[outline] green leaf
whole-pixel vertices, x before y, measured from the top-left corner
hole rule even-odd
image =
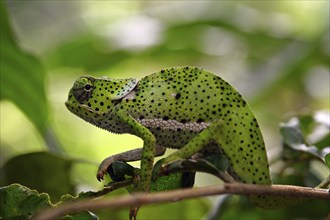
[[[61,218],[61,220],[98,220],[99,218],[94,214],[90,212],[82,212],[75,214],[71,215],[67,215],[67,216]]]
[[[330,169],[330,153],[328,153],[325,157],[325,162],[328,168]]]
[[[280,128],[280,132],[282,136],[284,144],[284,157],[288,159],[292,158],[301,157],[302,157],[301,153],[306,153],[305,157],[315,158],[321,160],[322,162],[322,156],[320,151],[314,146],[310,146],[307,144],[300,128],[300,123],[298,118],[294,117],[289,122],[285,123],[281,123]]]
[[[285,167],[290,168],[290,172],[282,172],[281,175],[273,175],[274,182],[278,182],[293,185],[299,185],[302,183],[308,186],[316,186],[322,181],[322,177],[312,169],[310,169],[312,160],[318,160],[326,163],[325,159],[326,159],[325,155],[330,152],[329,141],[329,137],[328,114],[324,114],[324,117],[320,117],[320,112],[305,112],[305,111],[293,117],[286,123],[281,123],[280,129],[283,140],[283,145],[282,158],[286,164]]]
[[[329,123],[330,113],[326,111],[306,112],[305,111],[298,115],[299,123],[299,127],[303,136],[307,138],[309,141],[309,145],[311,145],[316,146],[318,150],[323,150],[328,147],[330,146],[330,125]]]
[[[62,203],[62,202],[56,205],[54,205],[51,203],[49,195],[46,193],[40,193],[25,186],[18,184],[11,184],[11,185],[0,188],[0,219],[27,219],[31,217],[39,212],[43,209],[51,207],[55,207]],[[81,219],[85,220],[98,219],[93,213],[84,211],[76,214],[66,216],[61,219],[79,220]]]
[[[178,189],[182,188],[182,173],[174,173],[166,176],[162,176],[156,179],[156,181],[152,181],[151,183],[150,190],[151,192],[164,191]]]
[[[300,145],[305,144],[305,140],[302,134],[300,129],[299,124],[298,118],[293,118],[287,123],[282,123],[280,126],[280,131],[282,135],[284,143],[289,146],[296,147]]]
[[[81,68],[89,72],[103,70],[112,67],[116,66],[122,62],[129,57],[129,53],[124,51],[117,51],[109,53],[105,53],[104,51],[100,51],[97,47],[107,47],[106,43],[107,42],[94,35],[87,35],[75,39],[71,42],[66,42],[62,45],[56,48],[54,52],[48,59],[48,65],[51,69],[57,66],[69,66]],[[95,43],[99,44],[96,48]]]
[[[169,175],[163,176],[158,177],[156,180],[151,182],[150,191],[162,191],[178,189],[193,186],[194,182],[195,175],[189,172],[178,172],[174,173],[170,173]],[[119,189],[114,185],[122,183],[124,184],[119,188],[123,187],[127,187],[127,189],[130,193],[132,190],[132,186],[133,180],[135,175],[138,175],[139,169],[132,166],[124,162],[118,161],[114,161],[108,169],[108,173],[113,182],[109,183],[108,186],[115,187],[115,189]],[[127,182],[128,179],[131,179],[131,181]]]
[[[10,26],[7,13],[5,8],[5,4],[2,0],[0,3],[0,25],[1,31],[0,46],[1,44],[0,57],[1,79],[0,83],[1,91],[0,96],[1,100],[9,100],[15,103],[26,115],[30,119],[42,136],[44,137],[48,121],[48,104],[46,99],[44,83],[45,81],[45,72],[44,68],[38,59],[20,49],[16,42]]]
[[[32,190],[26,187],[19,184],[14,184],[7,186],[0,188],[0,195],[1,199],[0,204],[0,219],[27,219],[36,213],[43,208],[52,207],[48,194],[44,193],[39,194],[36,190]]]
[[[70,173],[72,165],[72,161],[46,152],[35,152],[37,153],[32,153],[20,155],[9,160],[1,169],[2,176],[2,180],[1,185],[8,185],[12,183],[19,183],[26,186],[37,190],[41,192],[47,192],[51,197],[55,201],[59,201],[62,195],[69,193],[74,194],[74,187],[71,181],[70,177]]]

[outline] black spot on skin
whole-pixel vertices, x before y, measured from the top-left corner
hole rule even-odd
[[[181,96],[180,92],[179,94],[178,92],[175,97],[175,99],[179,99]]]
[[[204,120],[200,118],[197,120],[197,123],[201,123],[205,121]]]
[[[187,121],[186,119],[183,119],[179,122],[184,123],[188,122]]]

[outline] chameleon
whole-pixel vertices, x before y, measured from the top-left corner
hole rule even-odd
[[[116,161],[130,162],[140,160],[140,166],[139,181],[134,188],[134,192],[149,192],[151,179],[156,179],[159,174],[165,170],[168,165],[180,160],[190,158],[196,155],[225,155],[228,159],[231,173],[235,180],[245,183],[271,185],[272,181],[270,176],[269,167],[264,140],[258,123],[250,107],[241,94],[222,78],[201,68],[191,67],[174,67],[161,70],[139,80],[134,78],[118,79],[103,77],[82,76],[75,81],[68,95],[68,99],[65,104],[69,111],[95,126],[117,134],[129,133],[139,137],[143,140],[143,147],[110,156],[103,160],[98,169],[97,176],[98,181],[103,179],[109,166]],[[283,206],[282,198],[266,196],[249,196],[250,201],[262,208],[273,209]],[[154,157],[165,154],[166,148],[173,148],[178,150],[154,164]],[[130,218],[136,217],[139,207],[132,207],[130,211]]]

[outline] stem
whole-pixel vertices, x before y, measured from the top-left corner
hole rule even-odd
[[[223,185],[218,185],[205,187],[184,189],[162,192],[143,194],[126,195],[116,198],[115,200],[111,199],[96,199],[67,203],[54,209],[47,209],[38,214],[34,218],[35,220],[54,219],[58,218],[67,214],[78,212],[84,210],[90,210],[90,211],[107,208],[108,209],[116,209],[133,206],[147,204],[151,204],[168,202],[182,200],[180,199],[194,198],[203,196],[207,196],[225,194],[250,195],[273,195],[290,197],[295,198],[309,198],[330,200],[330,191],[327,189],[320,189],[305,187],[286,185],[260,185],[236,183],[226,183]]]
[[[315,187],[318,188],[325,189],[329,189],[330,183],[330,174],[329,174],[326,179],[325,179],[317,186]]]

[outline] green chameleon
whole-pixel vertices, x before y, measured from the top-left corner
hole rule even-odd
[[[206,154],[217,155],[225,154],[228,159],[230,172],[235,180],[245,183],[272,185],[269,171],[269,167],[263,139],[258,123],[248,104],[238,92],[229,84],[218,76],[199,68],[187,67],[176,67],[162,70],[147,76],[139,80],[131,78],[127,79],[111,79],[106,77],[96,78],[89,76],[84,76],[77,79],[69,93],[66,105],[70,111],[90,123],[111,132],[120,134],[127,133],[140,137],[144,143],[142,149],[135,149],[108,157],[100,165],[97,175],[98,180],[103,179],[108,167],[115,161],[122,161],[126,162],[141,160],[140,180],[135,188],[135,192],[145,192],[149,191],[151,179],[156,179],[161,173],[166,171],[167,166],[177,161],[190,158],[193,156]],[[270,209],[278,208],[284,205],[281,197],[259,196],[249,196],[250,200],[258,206]],[[159,161],[153,166],[155,156],[163,155],[167,147],[179,149],[167,157]],[[131,219],[137,215],[138,207],[132,207],[130,214]]]

